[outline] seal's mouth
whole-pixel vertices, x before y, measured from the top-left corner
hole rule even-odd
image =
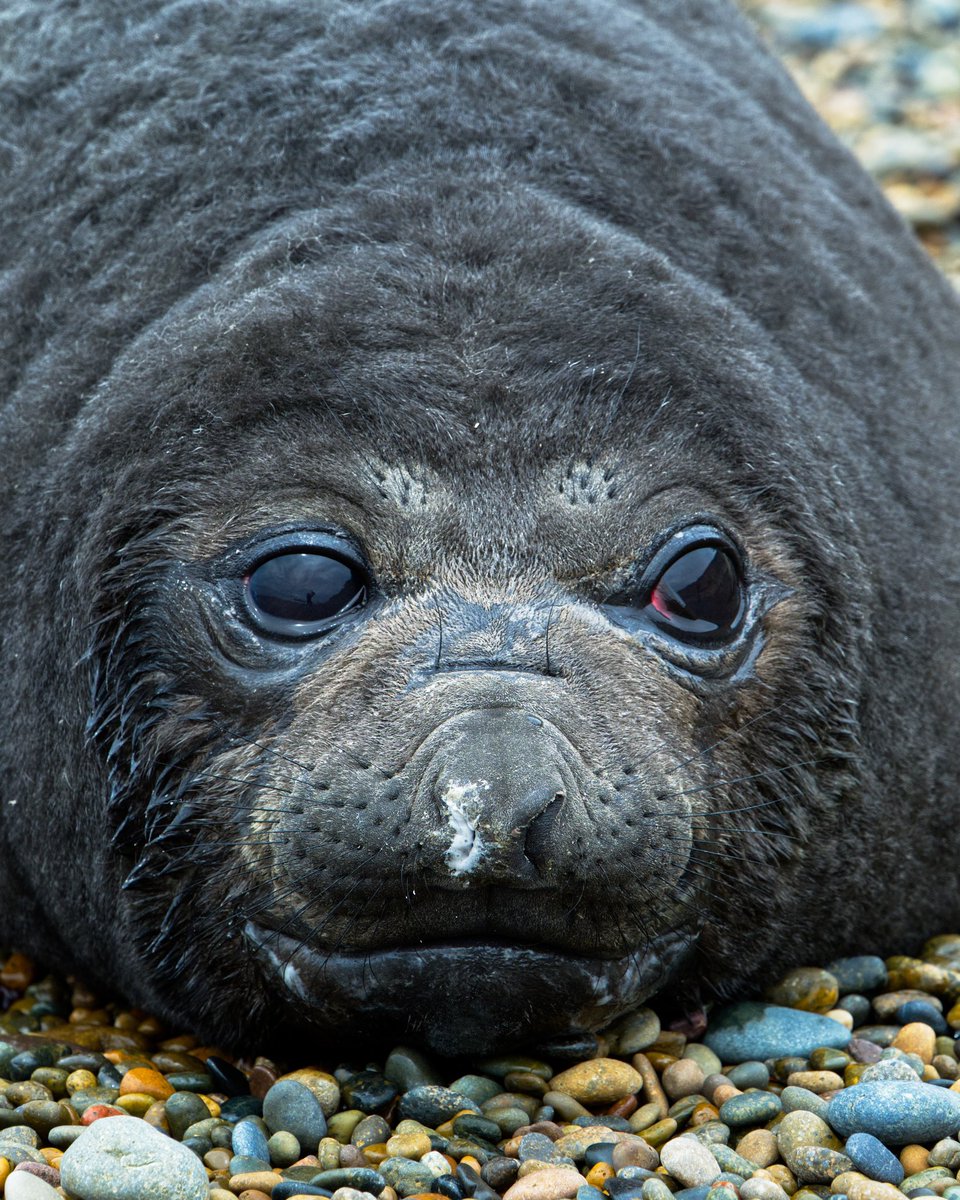
[[[679,970],[696,944],[695,931],[668,931],[632,954],[616,958],[589,958],[551,949],[479,940],[392,947],[361,951],[312,949],[299,941],[248,921],[243,931],[267,978],[280,983],[288,1002],[308,1024],[373,1037],[413,1035],[441,1054],[483,1053],[533,1039],[562,1040],[598,1030],[663,988]]]

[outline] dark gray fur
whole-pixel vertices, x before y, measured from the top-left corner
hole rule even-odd
[[[244,921],[277,905],[297,938],[361,952],[409,946],[493,937],[504,971],[431,961],[409,1023],[442,1049],[575,1031],[609,1018],[640,995],[584,998],[508,952],[511,942],[604,957],[644,952],[672,928],[697,939],[687,976],[719,990],[746,986],[781,966],[839,952],[902,949],[960,919],[953,858],[960,730],[960,445],[960,306],[910,234],[731,7],[720,0],[275,0],[20,0],[0,13],[2,680],[2,939],[115,986],[166,1016],[232,1042],[335,1019],[287,993],[245,940]],[[582,752],[585,805],[548,837],[537,888],[512,887],[507,858],[460,891],[444,884],[436,814],[419,803],[415,747],[464,707],[539,708],[539,699]],[[757,624],[755,671],[689,678],[605,618],[599,602],[676,521],[713,513],[745,547],[754,581],[781,598]],[[258,530],[297,523],[345,528],[363,548],[378,583],[368,614],[318,646],[265,648],[226,621],[223,583]],[[437,692],[433,675],[460,655],[490,667]],[[384,1009],[376,978],[363,978],[357,1027]]]

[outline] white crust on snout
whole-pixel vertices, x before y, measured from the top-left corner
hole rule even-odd
[[[478,831],[478,826],[483,807],[483,795],[491,789],[487,780],[464,781],[454,780],[447,784],[440,797],[453,837],[444,856],[452,876],[468,875],[485,855],[486,848]]]

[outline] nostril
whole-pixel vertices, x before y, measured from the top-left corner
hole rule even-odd
[[[553,840],[556,824],[565,799],[565,793],[557,790],[547,803],[528,825],[524,838],[524,856],[535,866],[542,867],[546,862],[549,847]]]

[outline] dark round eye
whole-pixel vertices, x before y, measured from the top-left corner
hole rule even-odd
[[[259,563],[244,580],[247,605],[255,621],[265,632],[291,636],[307,636],[325,631],[350,610],[360,606],[366,599],[367,577],[358,565],[325,550],[305,549],[279,553]]]
[[[722,545],[709,544],[695,546],[682,553],[666,566],[651,589],[647,608],[652,619],[662,628],[692,640],[720,640],[732,636],[738,629],[745,610],[745,591],[738,565],[732,553]]]

